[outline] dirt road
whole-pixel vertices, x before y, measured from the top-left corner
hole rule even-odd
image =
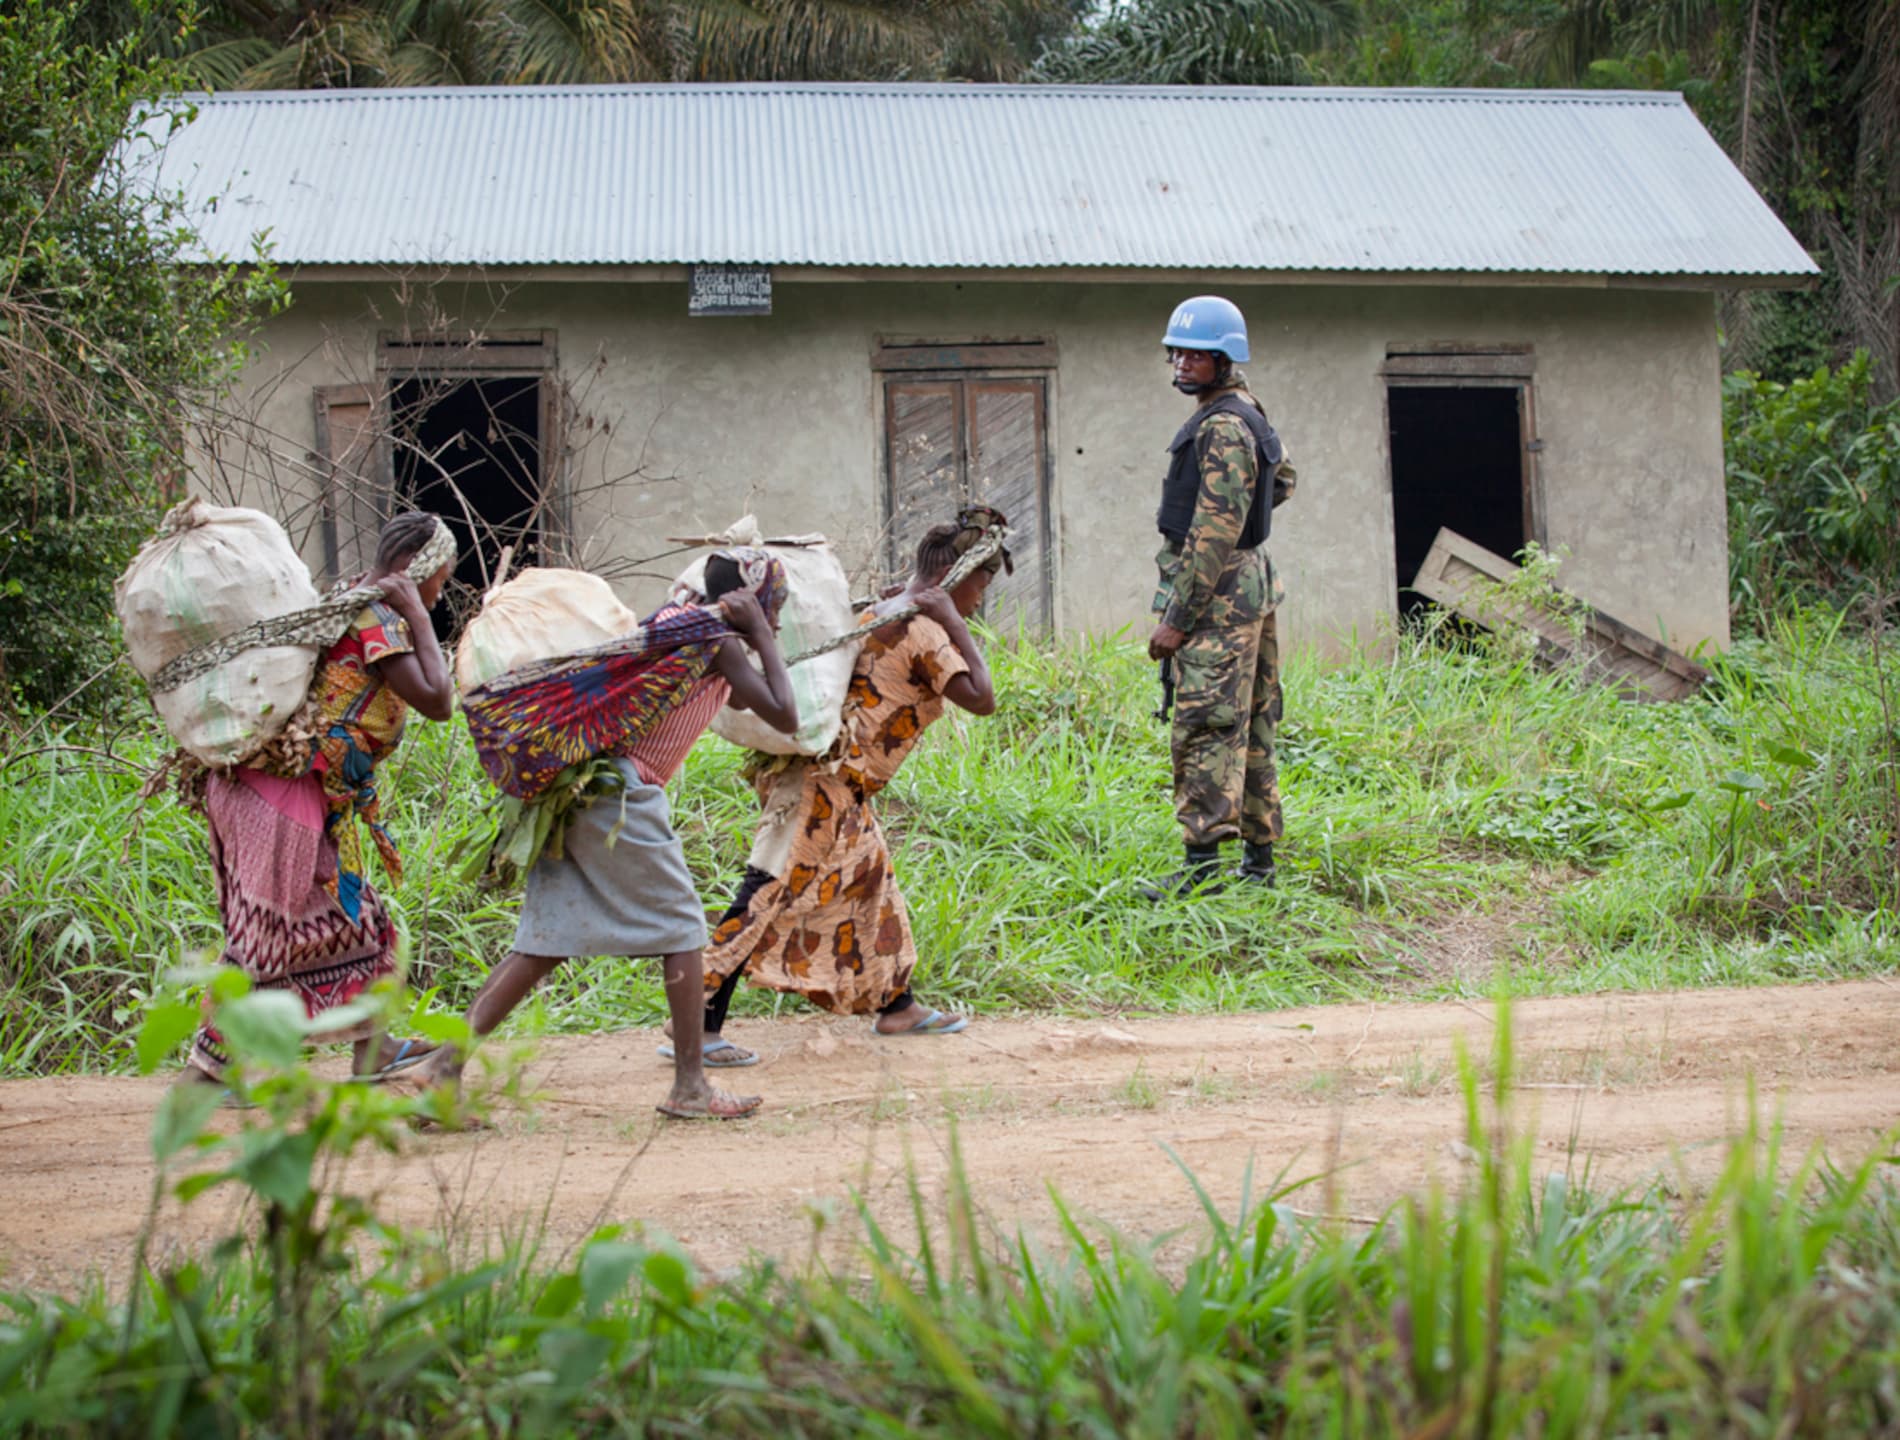
[[[1250,1161],[1257,1177],[1332,1175],[1294,1203],[1366,1216],[1435,1179],[1455,1185],[1464,1167],[1455,1042],[1484,1054],[1494,1025],[1488,1005],[1388,1005],[1167,1020],[982,1022],[963,1037],[874,1041],[866,1023],[815,1017],[734,1026],[734,1037],[761,1050],[765,1064],[725,1076],[768,1094],[764,1115],[737,1125],[658,1123],[652,1108],[666,1084],[651,1031],[545,1042],[528,1075],[541,1097],[530,1111],[505,1112],[489,1135],[415,1137],[400,1158],[365,1161],[352,1181],[377,1191],[387,1212],[412,1224],[446,1227],[478,1248],[492,1232],[546,1226],[557,1248],[604,1222],[643,1222],[671,1234],[715,1270],[758,1250],[792,1258],[856,1236],[849,1218],[814,1241],[814,1213],[843,1213],[854,1187],[902,1228],[909,1165],[931,1197],[942,1191],[953,1120],[974,1192],[994,1223],[1049,1233],[1051,1184],[1081,1213],[1141,1237],[1198,1225],[1192,1192],[1161,1147],[1171,1147],[1230,1211]],[[1782,1116],[1794,1152],[1820,1141],[1840,1160],[1859,1160],[1900,1123],[1900,985],[1872,982],[1816,987],[1525,1001],[1514,1010],[1521,1092],[1518,1119],[1551,1169],[1587,1159],[1598,1186],[1665,1178],[1689,1194],[1719,1167],[1721,1143],[1745,1121],[1747,1077],[1756,1078],[1767,1114]],[[165,1079],[76,1078],[0,1084],[0,1286],[69,1286],[89,1271],[122,1276],[150,1193],[148,1121]],[[200,1244],[242,1221],[232,1201],[216,1191],[184,1210],[168,1206],[156,1227],[155,1251]]]

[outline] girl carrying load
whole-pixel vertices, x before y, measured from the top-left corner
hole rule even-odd
[[[736,899],[715,930],[704,960],[708,997],[702,1046],[706,1066],[749,1066],[759,1058],[722,1035],[727,1009],[741,974],[759,988],[796,994],[835,1014],[875,1014],[874,1033],[883,1036],[947,1035],[965,1029],[968,1020],[939,1012],[915,999],[909,987],[917,956],[905,903],[895,881],[890,853],[871,804],[948,703],[980,717],[995,711],[991,676],[964,620],[976,611],[994,574],[1011,561],[1001,546],[948,592],[940,587],[962,555],[1007,526],[1003,515],[987,507],[972,507],[922,537],[910,583],[877,606],[878,615],[914,606],[918,614],[871,631],[854,665],[841,737],[828,758],[800,758],[760,778],[763,821]]]
[[[400,742],[410,709],[438,722],[453,714],[452,680],[429,617],[453,569],[457,546],[445,522],[419,510],[396,516],[381,532],[372,569],[356,586],[380,586],[383,596],[360,611],[320,661],[311,694],[316,716],[308,749],[293,747],[290,760],[264,761],[205,776],[204,805],[225,945],[222,960],[247,972],[256,989],[284,989],[300,998],[309,1018],[351,1002],[396,972],[396,927],[366,873],[365,830],[392,882],[401,880],[401,860],[381,821],[377,769]],[[325,1038],[353,1043],[353,1073],[362,1079],[382,1080],[420,1062],[432,1047],[416,1039],[397,1043],[366,1021]],[[230,1057],[209,1014],[196,1035],[181,1083],[221,1083]]]

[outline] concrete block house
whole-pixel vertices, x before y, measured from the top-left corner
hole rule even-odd
[[[644,610],[679,564],[668,537],[706,534],[749,510],[769,533],[828,532],[866,581],[900,568],[919,531],[973,497],[994,500],[1016,521],[1021,564],[990,608],[997,623],[1100,632],[1146,622],[1164,448],[1189,404],[1171,389],[1159,337],[1177,300],[1211,290],[1239,303],[1253,332],[1250,374],[1303,477],[1270,542],[1289,589],[1282,643],[1336,651],[1389,630],[1432,535],[1444,524],[1504,555],[1532,540],[1569,550],[1565,585],[1682,650],[1728,641],[1716,291],[1811,283],[1817,269],[1677,96],[1663,93],[788,84],[237,93],[211,97],[154,159],[157,180],[198,204],[209,252],[239,258],[262,230],[296,298],[259,336],[229,420],[204,447],[201,484],[284,515],[315,569],[350,571],[381,513],[416,503],[450,514],[472,542],[461,578],[477,588],[501,553],[598,569]]]

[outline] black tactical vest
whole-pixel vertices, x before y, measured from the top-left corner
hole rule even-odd
[[[1242,419],[1254,437],[1257,459],[1257,473],[1254,498],[1236,548],[1246,551],[1257,547],[1269,537],[1274,474],[1284,457],[1283,443],[1262,412],[1236,392],[1195,413],[1181,428],[1170,444],[1171,462],[1164,482],[1162,500],[1157,515],[1157,527],[1164,536],[1177,543],[1185,539],[1189,531],[1201,482],[1199,448],[1195,441],[1203,422],[1216,413],[1232,414]]]

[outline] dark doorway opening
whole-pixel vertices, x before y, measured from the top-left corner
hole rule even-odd
[[[1409,588],[1440,527],[1447,527],[1504,557],[1514,557],[1527,542],[1521,386],[1389,386],[1387,394],[1399,609],[1407,617],[1432,603]]]
[[[421,376],[398,382],[391,391],[394,480],[399,506],[430,510],[446,519],[457,536],[459,558],[450,587],[434,615],[438,636],[450,640],[479,606],[486,578],[496,574],[503,548],[514,546],[511,571],[539,563],[543,529],[548,520],[541,452],[542,380],[537,376],[461,378]]]

